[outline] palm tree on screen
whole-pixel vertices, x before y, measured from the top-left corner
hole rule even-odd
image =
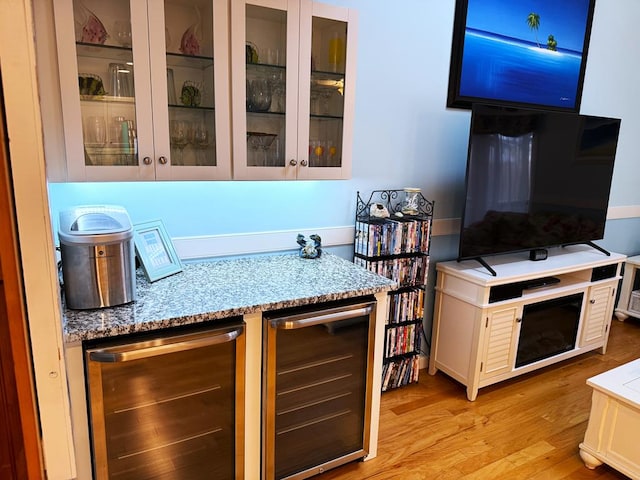
[[[527,17],[526,21],[530,29],[535,31],[535,35],[537,46],[540,47],[539,40],[538,42],[537,32],[540,25],[540,15],[536,13],[532,12],[527,16]]]

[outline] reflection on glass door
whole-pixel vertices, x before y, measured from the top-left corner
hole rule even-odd
[[[309,143],[309,167],[340,167],[342,163],[342,147],[343,139],[345,72],[347,33],[347,24],[343,22],[314,16],[312,20],[312,48],[310,98]]]
[[[246,4],[246,44],[245,48],[246,60],[246,121],[247,143],[247,167],[284,167],[285,161],[286,71],[286,49],[287,15],[286,11]]]
[[[167,101],[169,112],[169,128],[172,165],[205,166],[216,166],[214,92],[213,5],[211,1],[190,2],[179,4],[169,1],[165,1],[165,19],[167,26],[165,33],[167,76]]]
[[[119,0],[109,3],[109,15],[107,16],[103,6],[100,11],[101,4],[74,0],[73,5],[80,101],[83,135],[85,165],[95,165],[99,166],[116,165],[137,166],[138,162],[135,105],[134,72],[129,0]]]

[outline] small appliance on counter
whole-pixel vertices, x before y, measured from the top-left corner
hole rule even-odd
[[[89,205],[74,207],[60,212],[59,236],[66,307],[73,309],[89,309],[121,305],[135,300],[136,289],[135,270],[135,256],[133,238],[133,228],[128,213],[123,207],[112,205]]]

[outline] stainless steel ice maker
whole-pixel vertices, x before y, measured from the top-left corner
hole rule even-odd
[[[59,234],[66,307],[73,309],[89,309],[121,305],[135,300],[135,257],[132,224],[124,207],[104,205],[75,207],[61,212]]]

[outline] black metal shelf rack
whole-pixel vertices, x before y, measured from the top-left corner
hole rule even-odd
[[[390,309],[385,328],[384,362],[382,376],[382,392],[418,381],[420,344],[422,335],[424,307],[424,287],[427,281],[434,202],[428,200],[419,192],[414,193],[417,200],[416,210],[410,214],[402,213],[405,197],[405,190],[373,190],[367,199],[357,193],[355,222],[354,263],[397,282],[398,288],[389,292],[390,298]],[[371,214],[382,210],[390,216],[383,218]]]

